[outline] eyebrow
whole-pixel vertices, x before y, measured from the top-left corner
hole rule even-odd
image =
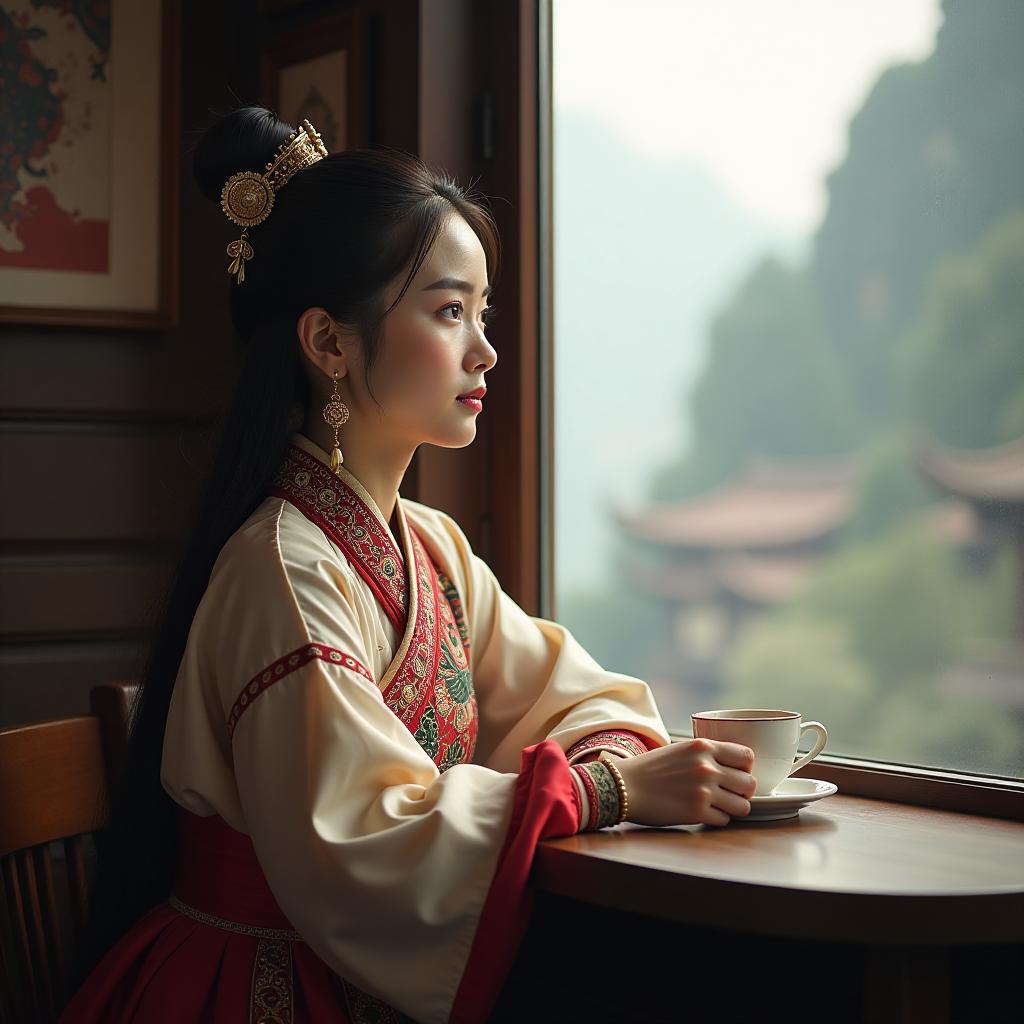
[[[470,283],[457,278],[445,277],[423,288],[422,290],[449,289],[457,290],[469,295],[473,295],[473,289]],[[493,291],[493,285],[488,285],[482,291],[481,296],[485,298]]]

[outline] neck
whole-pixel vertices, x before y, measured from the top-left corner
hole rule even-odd
[[[354,425],[351,420],[339,429],[339,444],[344,456],[343,467],[356,477],[372,498],[391,529],[395,532],[395,512],[399,488],[416,449],[403,446],[388,447],[373,439],[369,432]],[[334,446],[334,430],[325,424],[308,418],[300,430],[304,435],[329,454]]]

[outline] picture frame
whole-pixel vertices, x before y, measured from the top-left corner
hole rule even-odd
[[[270,32],[260,54],[261,102],[288,123],[298,126],[305,117],[314,125],[329,153],[367,146],[369,125],[368,26],[366,13],[358,8],[349,8],[305,20]]]
[[[0,28],[14,35],[20,66],[5,69],[16,85],[6,109],[0,109],[0,137],[14,143],[0,157],[0,323],[155,330],[176,326],[179,305],[180,5],[174,0],[113,0],[108,6],[37,4],[30,0],[5,0],[0,11]]]

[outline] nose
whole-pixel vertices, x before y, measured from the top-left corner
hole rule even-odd
[[[484,334],[480,332],[480,344],[473,347],[468,354],[467,362],[473,372],[481,372],[493,368],[498,360],[497,353]]]

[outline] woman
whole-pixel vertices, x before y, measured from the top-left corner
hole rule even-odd
[[[420,443],[459,448],[472,442],[488,375],[498,358],[485,333],[498,247],[494,224],[479,201],[411,156],[388,150],[354,150],[328,156],[310,122],[294,130],[263,108],[241,108],[221,120],[201,138],[193,167],[201,188],[242,231],[228,247],[232,319],[249,351],[193,539],[182,561],[144,679],[132,734],[131,763],[101,842],[85,980],[61,1021],[485,1021],[495,1002],[530,914],[528,874],[538,840],[620,822],[721,824],[749,810],[752,757],[744,747],[700,740],[672,744],[645,682],[601,669],[561,625],[527,615],[505,593],[449,515],[399,495],[403,475]]]

